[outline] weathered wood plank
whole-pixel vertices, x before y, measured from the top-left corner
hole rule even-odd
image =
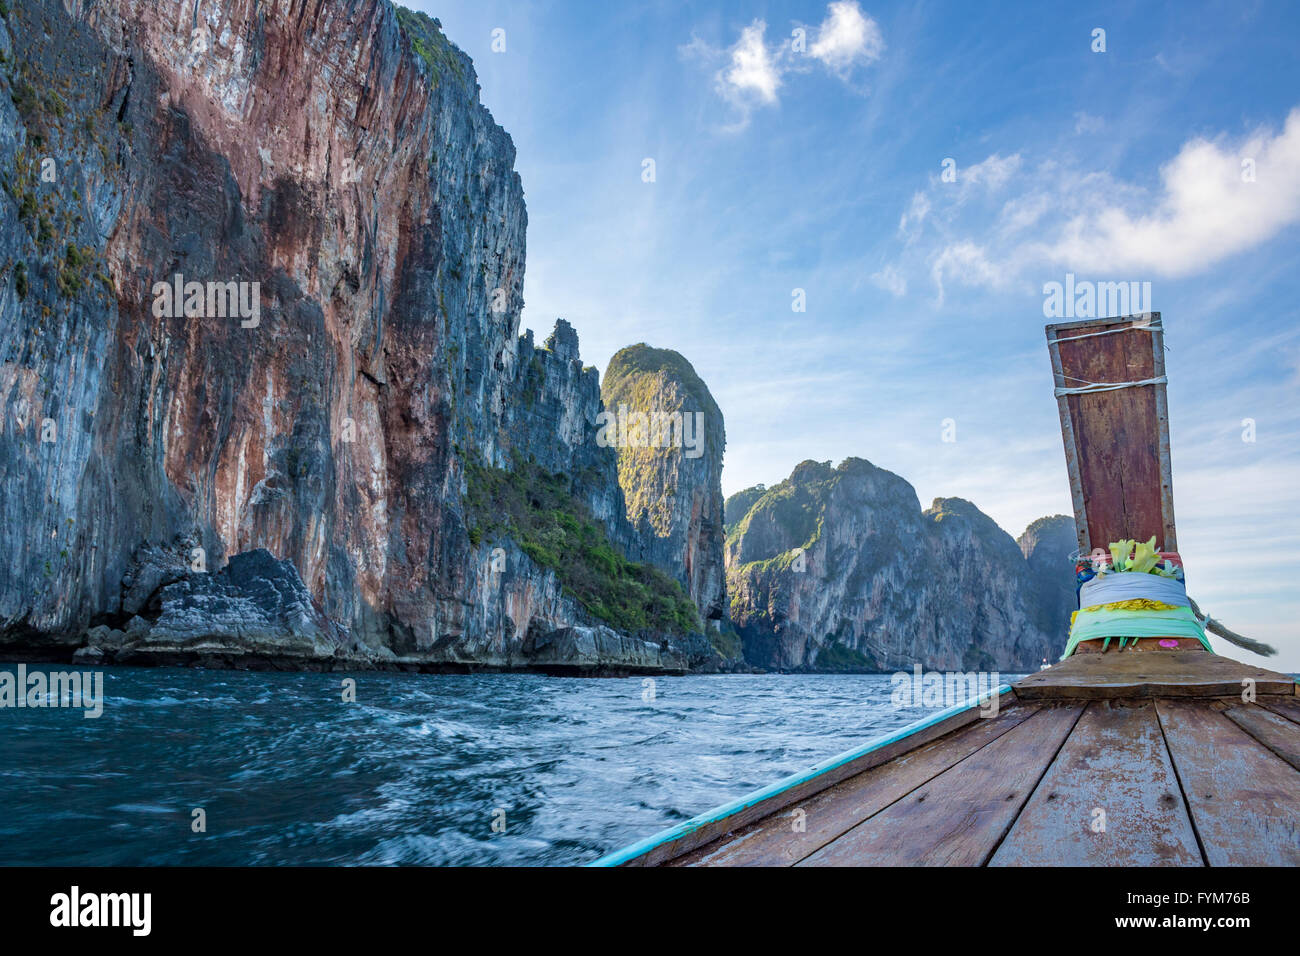
[[[1021,723],[1036,711],[1038,705],[1024,704],[1000,711],[996,717],[981,719],[938,740],[912,750],[884,764],[837,784],[795,807],[789,807],[735,833],[671,862],[672,866],[788,866],[798,862],[871,815],[895,801]],[[803,831],[795,830],[795,810],[802,810]]]
[[[660,842],[620,864],[626,866],[659,866],[788,807],[793,806],[840,782],[981,719],[981,707],[973,705],[952,715],[898,739],[836,764],[788,787],[778,782],[779,791],[769,796],[755,795],[751,802],[747,797],[738,809],[719,808],[705,815],[702,823],[690,822],[683,834]],[[998,710],[1002,711],[1015,705],[1015,697],[1009,688],[999,695]]]
[[[1157,709],[1166,742],[1206,858],[1210,865],[1300,865],[1300,773],[1266,748],[1205,701],[1159,699]]]
[[[1286,694],[1292,692],[1294,681],[1292,677],[1198,650],[1112,650],[1104,654],[1074,655],[1044,671],[1029,675],[1012,686],[1021,700],[1157,697],[1209,697],[1241,695],[1243,678],[1252,680],[1257,694]]]
[[[1077,484],[1076,513],[1080,498],[1087,505],[1077,516],[1082,547],[1103,547],[1124,537],[1145,540],[1154,534],[1162,550],[1176,550],[1163,384],[1064,396],[1063,426],[1068,431],[1067,460],[1073,486]],[[1158,313],[1149,322],[1133,323],[1126,320],[1098,320],[1094,322],[1049,325],[1048,339],[1056,339],[1053,365],[1060,386],[1077,387],[1090,383],[1113,383],[1150,380],[1163,373]],[[1127,324],[1133,331],[1112,331]]]
[[[1203,862],[1152,702],[1092,701],[990,861],[991,866],[1201,866]]]
[[[1300,725],[1256,704],[1239,704],[1222,711],[1226,716],[1260,743],[1295,768],[1300,771]]]
[[[1045,707],[967,758],[807,857],[797,865],[979,865],[987,861],[1081,713],[1082,704]]]
[[[1283,695],[1263,695],[1258,698],[1257,702],[1271,711],[1300,724],[1300,699],[1294,695],[1289,696]]]

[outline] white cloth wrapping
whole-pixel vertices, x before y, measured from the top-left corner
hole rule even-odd
[[[1140,599],[1159,601],[1172,606],[1190,607],[1184,583],[1175,579],[1144,572],[1112,572],[1098,575],[1081,586],[1080,595],[1080,608],[1086,608],[1121,601]]]

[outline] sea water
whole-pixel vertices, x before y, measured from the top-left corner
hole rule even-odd
[[[559,865],[583,863],[935,712],[931,708],[894,706],[889,675],[733,675],[613,679],[570,679],[521,674],[472,675],[267,673],[195,669],[105,668],[101,716],[89,720],[75,707],[0,708],[0,864],[63,865]]]

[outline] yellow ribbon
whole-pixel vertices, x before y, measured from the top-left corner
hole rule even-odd
[[[1159,601],[1139,598],[1126,600],[1091,606],[1072,613],[1071,620],[1072,625],[1080,612],[1092,612],[1106,610],[1123,610],[1134,611],[1149,610],[1158,611],[1177,610],[1176,606]]]

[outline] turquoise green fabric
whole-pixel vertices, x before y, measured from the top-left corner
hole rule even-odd
[[[1100,638],[1189,637],[1198,639],[1208,652],[1212,649],[1200,622],[1188,607],[1180,607],[1170,610],[1112,610],[1080,611],[1076,616],[1062,660],[1070,656],[1080,641]]]

